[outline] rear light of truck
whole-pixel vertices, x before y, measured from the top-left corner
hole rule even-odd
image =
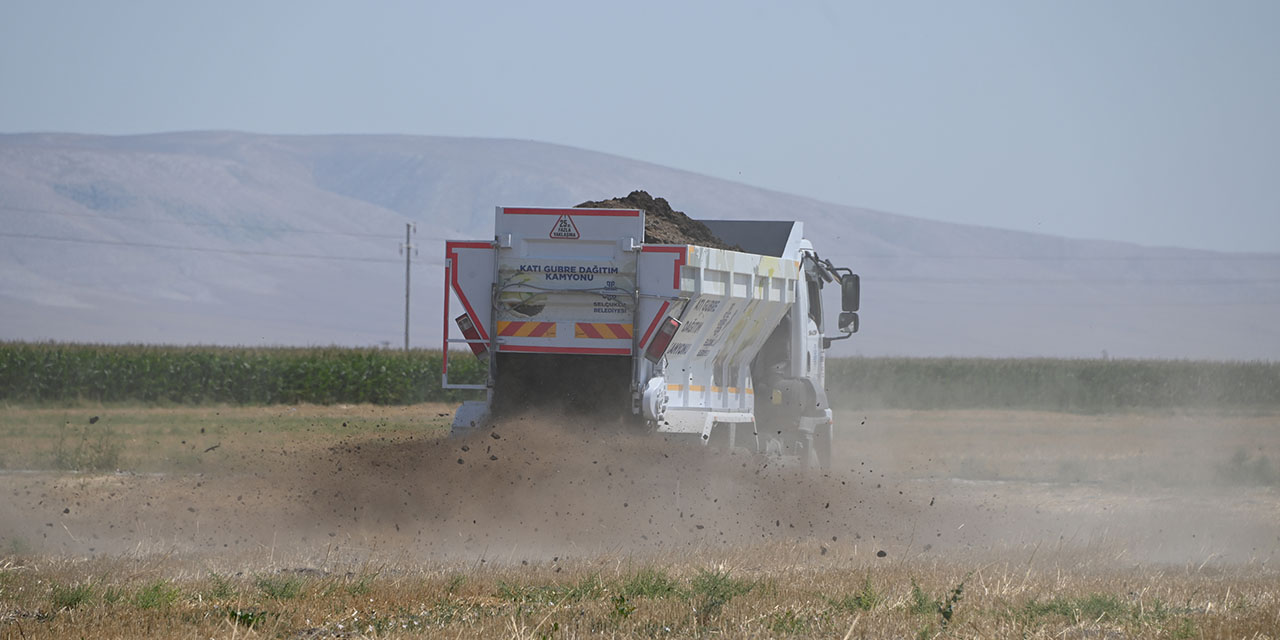
[[[462,314],[455,319],[456,322],[464,336],[469,342],[467,343],[476,357],[483,357],[487,351],[487,346],[483,341],[475,325],[467,314]]]
[[[663,321],[656,334],[649,344],[645,351],[645,358],[651,362],[656,363],[661,360],[669,346],[674,336],[682,324],[673,317],[667,316]]]

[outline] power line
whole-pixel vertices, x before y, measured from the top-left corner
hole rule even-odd
[[[944,303],[946,307],[1013,308],[1147,308],[1156,307],[1176,309],[1183,309],[1187,306],[1185,302],[1135,301],[1102,302],[1088,301],[1052,301],[1036,302],[1001,300],[990,301],[984,300],[962,300]],[[1199,304],[1217,307],[1257,307],[1280,306],[1280,300],[1252,300],[1220,301],[1204,301]],[[935,300],[894,300],[893,305],[937,307],[939,303]]]
[[[1002,260],[1023,261],[1108,261],[1112,262],[1133,261],[1280,261],[1280,254],[1246,255],[1235,254],[1210,256],[1206,255],[1169,256],[1161,255],[1093,256],[1060,256],[1026,255],[1003,256],[997,255],[957,255],[911,254],[892,255],[884,254],[831,254],[829,258],[841,258],[852,261],[863,260],[914,260],[918,259],[939,260],[987,260],[998,261]]]
[[[830,254],[833,258],[838,257],[853,260],[903,260],[926,259],[930,260],[1053,261],[1280,261],[1280,254],[1177,255],[1071,256],[1020,255],[952,255],[907,253],[894,255],[888,254]],[[200,222],[126,216],[113,216],[10,206],[4,205],[0,210],[21,213],[65,216],[115,222],[127,221],[190,226],[235,228],[282,233],[296,233],[391,239],[398,239],[399,235],[277,227],[271,227],[215,222]]]
[[[1177,255],[1074,256],[1016,255],[962,255],[916,254],[831,254],[830,257],[838,257],[854,260],[907,260],[918,259],[941,260],[1089,261],[1269,261],[1280,260],[1280,254]],[[111,216],[44,209],[4,206],[0,206],[0,210],[21,213],[55,215],[116,222],[128,221],[191,226],[236,228],[284,233],[297,233],[392,239],[398,239],[399,235],[277,227],[270,227],[229,223],[187,221],[125,216]]]
[[[865,283],[889,283],[979,285],[1029,285],[1033,286],[1056,285],[1153,285],[1168,286],[1191,285],[1204,286],[1217,285],[1221,286],[1234,285],[1269,284],[1280,283],[1280,278],[1207,279],[1159,280],[1154,281],[1115,279],[1081,279],[1077,280],[1061,279],[979,278],[917,278],[905,277],[901,278],[889,277],[883,278],[862,274]]]
[[[1162,280],[1150,281],[1118,279],[1078,279],[961,278],[893,277],[878,277],[865,273],[867,283],[1015,286],[1105,285],[1118,286],[1134,285],[1145,286],[1216,286],[1280,284],[1280,278],[1233,278]],[[142,248],[271,257],[380,263],[400,263],[396,259],[315,254],[298,254],[248,250],[226,249],[143,242],[74,238],[36,234],[0,232],[0,237],[4,237],[95,245]],[[430,263],[418,263],[426,267]]]
[[[293,254],[246,250],[224,249],[126,241],[96,240],[18,233],[0,232],[0,236],[6,237],[86,244],[146,248],[255,256],[365,262],[399,264],[399,260],[383,258],[370,258],[351,256],[339,256],[315,254]]]
[[[866,273],[867,283],[969,285],[1020,286],[1107,285],[1177,286],[1181,285],[1214,286],[1273,284],[1280,283],[1280,278],[1194,279],[1148,281],[1116,279],[1084,279],[1078,280],[1056,279],[980,278],[877,277]],[[254,256],[382,263],[400,263],[396,259],[315,254],[295,254],[248,250],[224,249],[155,243],[74,238],[36,234],[0,232],[0,237],[8,237],[49,241],[112,246],[145,248]]]
[[[126,216],[109,216],[63,211],[5,206],[0,206],[0,210],[19,213],[47,215],[53,215],[84,218],[102,221],[121,222],[140,222],[191,226],[233,228],[283,233],[298,233],[391,239],[399,236],[388,234],[384,234],[276,227],[269,227],[228,223],[172,220]]]

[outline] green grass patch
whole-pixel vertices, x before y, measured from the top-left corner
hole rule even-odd
[[[498,583],[497,597],[517,603],[529,603],[554,604],[579,602],[596,598],[605,592],[605,586],[597,575],[590,574],[573,583],[542,585],[523,585],[502,581]]]
[[[861,587],[855,592],[844,595],[838,598],[828,597],[827,602],[831,608],[844,613],[855,613],[874,609],[884,599],[874,587],[869,575],[864,577]]]
[[[138,590],[133,600],[135,606],[141,609],[152,609],[168,607],[176,601],[181,593],[179,589],[162,579],[147,584]]]
[[[128,596],[127,591],[123,587],[116,585],[109,585],[103,589],[100,598],[103,603],[109,605],[114,605],[118,603],[128,601]]]
[[[259,576],[255,581],[255,585],[263,595],[276,600],[289,600],[299,597],[302,593],[305,582],[302,577],[278,575],[276,576]]]
[[[705,624],[718,615],[725,604],[734,598],[750,592],[758,586],[758,582],[732,577],[729,570],[717,569],[701,569],[689,582],[688,595],[701,625]]]
[[[1034,599],[1024,604],[1022,612],[1026,617],[1033,620],[1049,616],[1057,616],[1067,619],[1073,624],[1098,620],[1122,621],[1134,618],[1137,612],[1113,593],[1094,593],[1074,598],[1058,596],[1046,601]],[[1161,619],[1167,616],[1167,609],[1161,602],[1156,602],[1151,608],[1148,616],[1154,619]]]
[[[811,620],[797,611],[790,609],[786,609],[779,613],[771,614],[769,618],[768,627],[772,633],[780,635],[799,635],[809,631],[811,624]]]
[[[217,573],[210,573],[207,586],[203,591],[203,598],[210,600],[232,600],[237,594],[237,589],[230,579]]]
[[[226,614],[228,619],[237,625],[252,629],[262,623],[271,615],[267,612],[259,609],[251,608],[232,608],[227,610]]]
[[[637,607],[629,601],[626,595],[619,593],[611,598],[611,607],[610,616],[615,620],[623,620],[631,616],[635,611]]]
[[[370,592],[374,581],[378,574],[374,573],[362,573],[345,584],[345,591],[351,595],[364,595]]]
[[[624,578],[619,587],[619,592],[629,598],[643,597],[648,598],[663,598],[679,595],[680,585],[663,570],[650,567],[646,567]]]
[[[938,601],[930,597],[913,578],[911,582],[912,585],[908,609],[912,614],[919,615],[927,615],[935,612],[938,605]]]
[[[94,592],[93,584],[86,582],[69,585],[65,585],[56,583],[51,586],[49,601],[53,611],[70,610],[87,603],[92,599]]]
[[[908,605],[908,610],[915,615],[923,615],[936,614],[938,618],[937,622],[943,630],[951,623],[955,613],[955,609],[963,597],[964,589],[964,581],[960,582],[941,598],[935,598],[926,593],[913,577],[911,581],[912,588]]]
[[[106,427],[95,428],[95,425],[85,423],[73,425],[66,421],[59,429],[53,450],[53,468],[61,470],[99,472],[119,469],[122,450],[122,446],[111,429]]]

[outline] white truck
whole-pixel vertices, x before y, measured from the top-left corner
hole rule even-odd
[[[446,242],[445,266],[443,388],[485,390],[486,400],[463,403],[454,417],[455,433],[531,406],[550,405],[560,410],[611,416],[665,433],[687,434],[732,448],[746,446],[764,453],[797,456],[811,466],[828,467],[834,426],[825,388],[825,348],[858,330],[859,276],[820,258],[804,235],[802,222],[702,220],[716,236],[743,252],[697,245],[645,244],[645,211],[634,209],[497,207],[493,240]],[[489,365],[484,384],[457,384],[449,381],[450,346],[462,343]],[[839,337],[827,337],[820,293],[828,282],[840,287]]]

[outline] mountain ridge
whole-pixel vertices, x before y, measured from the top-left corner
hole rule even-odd
[[[1081,239],[942,222],[825,202],[603,153],[535,141],[385,134],[273,135],[215,131],[111,136],[46,133],[0,134],[0,270],[0,339],[254,344],[399,344],[403,341],[404,261],[396,255],[407,224],[418,223],[411,330],[415,346],[439,346],[442,240],[487,238],[497,205],[564,206],[645,190],[698,219],[800,219],[821,255],[862,272],[864,284],[863,332],[838,348],[836,355],[1098,356],[1231,359],[1280,358],[1280,334],[1273,321],[1280,309],[1280,254],[1241,254]]]

